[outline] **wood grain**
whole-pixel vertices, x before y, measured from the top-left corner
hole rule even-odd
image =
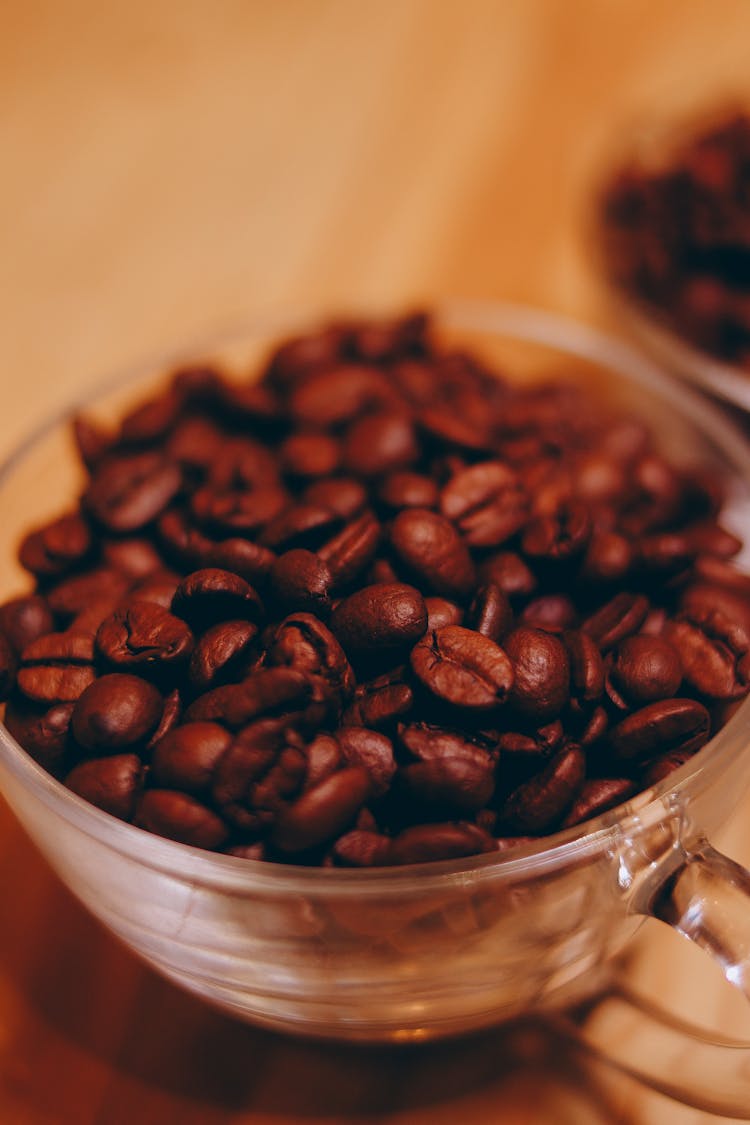
[[[380,0],[286,0],[272,5],[255,0],[135,0],[127,5],[59,0],[5,0],[0,15],[0,211],[3,233],[0,273],[2,451],[94,376],[243,314],[288,309],[389,308],[450,295],[511,298],[565,310],[600,324],[611,320],[583,245],[588,194],[605,161],[637,123],[734,92],[746,95],[750,8],[745,0]],[[305,1044],[233,1023],[153,976],[98,927],[59,884],[4,807],[0,809],[0,1121],[23,1125],[288,1125],[293,1122],[425,1125],[707,1124],[712,1118],[674,1105],[587,1065],[531,1029],[498,1030],[467,1040],[406,1051]],[[668,933],[644,935],[635,969],[662,998],[740,1032],[745,1016],[701,957]],[[750,860],[747,807],[725,843],[733,855]]]

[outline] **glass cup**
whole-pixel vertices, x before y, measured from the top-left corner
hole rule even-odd
[[[466,1031],[522,1015],[549,1013],[592,1049],[617,1059],[615,1050],[561,1015],[575,1002],[600,994],[613,960],[648,915],[660,918],[716,958],[727,978],[750,998],[750,875],[706,842],[736,807],[750,781],[750,701],[745,701],[708,745],[660,784],[596,819],[511,852],[401,868],[362,870],[297,868],[216,855],[163,839],[112,818],[68,791],[29,758],[4,728],[0,728],[0,787],[10,807],[65,884],[105,925],[148,963],[176,983],[242,1019],[293,1032],[346,1039],[409,1041]],[[623,344],[553,314],[512,306],[455,303],[437,311],[438,328],[521,376],[561,373],[582,379],[626,408],[640,411],[663,437],[664,450],[676,461],[707,462],[728,475],[730,495],[725,522],[750,541],[750,447],[720,414]],[[38,431],[9,458],[0,472],[0,509],[3,513],[0,571],[3,594],[10,597],[21,574],[13,560],[21,531],[69,506],[80,481],[62,418]],[[124,374],[85,402],[95,417],[116,416],[153,384],[155,375],[191,356],[245,364],[262,356],[283,326],[266,324],[161,360],[142,372]],[[750,1105],[750,1078],[739,1073],[750,1053],[724,1045],[721,1063],[739,1085],[725,1087],[740,1106]],[[620,1058],[621,1066],[664,1089],[662,1061],[652,1056],[644,1065]]]

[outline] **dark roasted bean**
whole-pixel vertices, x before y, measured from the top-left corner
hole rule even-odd
[[[577,621],[577,612],[575,604],[567,594],[548,594],[536,597],[527,603],[520,615],[520,621],[525,624],[551,632],[561,632],[575,626]]]
[[[706,708],[694,699],[676,698],[652,703],[630,714],[610,730],[608,740],[611,751],[619,761],[637,761],[649,760],[656,756],[676,750],[693,752],[698,749],[708,740],[710,733],[710,717]]]
[[[158,835],[196,847],[212,850],[219,849],[229,836],[226,825],[213,811],[187,794],[163,789],[151,789],[143,793],[137,803],[135,817],[136,825]]]
[[[586,781],[562,823],[561,828],[572,827],[613,808],[626,800],[636,792],[636,784],[629,778],[599,778]]]
[[[168,732],[154,745],[150,765],[150,780],[158,787],[180,790],[197,796],[210,794],[218,764],[232,742],[232,734],[219,724],[204,722],[182,724]]]
[[[279,457],[282,470],[289,476],[302,479],[308,479],[328,477],[338,469],[341,459],[341,445],[335,438],[323,432],[300,432],[288,436],[279,446]]]
[[[73,792],[109,814],[125,821],[133,819],[137,800],[143,785],[144,767],[136,754],[118,754],[103,758],[99,758],[79,763],[65,778],[65,785]]]
[[[377,729],[388,728],[396,721],[409,714],[414,703],[414,696],[411,686],[403,680],[398,673],[390,673],[357,686],[353,699],[341,716],[341,726],[364,726]]]
[[[391,841],[389,837],[378,832],[359,829],[353,829],[339,838],[333,845],[332,853],[335,863],[341,866],[360,868],[387,866],[390,861]]]
[[[560,639],[545,631],[527,626],[520,626],[503,639],[503,648],[513,667],[513,681],[508,700],[517,712],[536,723],[543,723],[555,718],[569,700],[570,669],[567,651]]]
[[[59,518],[41,528],[31,532],[22,540],[19,551],[19,559],[22,565],[34,575],[45,578],[60,576],[80,564],[91,551],[93,542],[89,525],[79,514],[73,513]]]
[[[445,625],[461,625],[463,621],[463,611],[457,604],[440,597],[435,596],[425,598],[425,605],[427,609],[427,626],[430,631],[440,628]]]
[[[98,678],[82,692],[73,709],[71,727],[78,744],[88,751],[101,754],[118,752],[145,742],[154,731],[162,714],[163,698],[154,686],[139,677],[127,674],[114,673]]]
[[[290,853],[305,851],[335,837],[347,828],[372,791],[372,784],[369,772],[361,766],[352,766],[334,773],[304,793],[294,802],[283,809],[280,813],[272,833],[272,842],[281,852]]]
[[[294,388],[289,399],[289,407],[294,420],[304,425],[324,428],[351,420],[368,408],[394,401],[394,395],[384,374],[375,367],[356,364],[340,364],[314,373]]]
[[[496,584],[490,583],[479,587],[467,612],[466,625],[492,640],[499,642],[511,628],[513,620],[513,612],[508,598]]]
[[[130,533],[144,528],[162,514],[178,492],[182,484],[182,472],[176,464],[158,452],[144,453],[108,458],[95,472],[83,498],[86,510],[107,530],[118,533]]]
[[[322,618],[327,618],[331,608],[331,592],[333,585],[333,576],[327,563],[318,555],[302,549],[287,551],[276,559],[269,572],[269,585],[271,593],[282,613],[303,612],[313,613]]]
[[[668,632],[664,637],[636,635],[625,638],[613,651],[608,675],[611,682],[632,707],[663,699],[674,697],[678,692],[682,679],[682,663],[676,647],[666,639]]]
[[[7,703],[4,722],[9,732],[30,756],[52,774],[58,776],[64,771],[69,755],[69,727],[74,704],[72,702],[56,704],[48,708],[32,704],[21,696],[15,696]]]
[[[413,798],[429,807],[441,810],[444,815],[468,815],[477,812],[489,803],[494,793],[493,763],[489,755],[478,747],[456,741],[455,753],[447,738],[441,740],[441,752],[436,752],[402,768],[399,774],[400,783]]]
[[[685,681],[703,697],[716,700],[738,699],[745,695],[750,685],[750,635],[743,624],[729,618],[719,608],[691,617],[683,616],[664,625],[663,635],[675,650]]]
[[[522,549],[528,558],[544,563],[560,563],[578,557],[586,550],[591,534],[591,520],[587,509],[582,503],[571,503],[551,515],[539,516],[528,523],[522,535]]]
[[[319,547],[318,555],[328,567],[332,576],[334,588],[339,590],[349,585],[371,562],[377,550],[381,536],[381,529],[377,520],[371,512],[365,511],[345,526],[341,531]]]
[[[475,582],[475,568],[466,544],[452,523],[442,515],[428,510],[415,508],[401,511],[394,520],[391,530],[391,542],[399,558],[418,579],[424,583],[430,593],[461,600],[467,597]]]
[[[367,490],[363,484],[354,478],[341,476],[330,477],[315,481],[308,485],[303,494],[303,499],[312,506],[329,510],[346,520],[351,519],[360,513],[367,503],[368,495]]]
[[[524,560],[518,555],[512,552],[499,552],[483,562],[480,568],[480,577],[485,582],[491,582],[495,584],[510,598],[530,596],[535,590],[537,585],[535,577]]]
[[[257,627],[250,622],[241,620],[221,622],[207,629],[199,639],[192,653],[188,673],[190,684],[198,692],[203,692],[234,679],[241,679],[248,669],[254,654],[254,642],[258,632]]]
[[[23,650],[17,677],[18,688],[31,700],[49,705],[55,703],[74,702],[94,680],[94,635],[69,633],[50,633],[35,640]]]
[[[514,790],[503,805],[500,813],[502,824],[515,834],[538,834],[548,830],[560,822],[583,786],[585,774],[585,759],[580,747],[574,744],[570,744],[557,753],[541,772]]]
[[[398,583],[367,586],[346,598],[334,609],[331,619],[331,628],[348,655],[354,659],[375,655],[405,653],[425,632],[427,625],[427,613],[423,597],[414,587]]]
[[[102,621],[96,634],[96,649],[107,663],[118,668],[134,669],[145,675],[188,663],[194,646],[193,634],[184,621],[153,602],[133,600]]]
[[[21,653],[27,646],[40,637],[52,632],[54,627],[54,619],[46,600],[38,595],[28,595],[12,599],[0,605],[0,632],[5,636],[17,653]]]
[[[134,580],[142,579],[162,568],[164,564],[160,554],[149,540],[144,538],[129,537],[122,539],[112,539],[102,543],[102,557],[106,566],[122,572],[125,576]]]
[[[263,615],[263,607],[256,590],[236,574],[219,568],[205,568],[188,575],[178,586],[172,601],[172,613],[186,621],[195,629],[203,629],[224,620],[247,620],[257,623]]]
[[[337,513],[327,508],[301,501],[288,507],[275,518],[265,525],[259,539],[260,544],[279,552],[300,548],[314,550],[340,530],[342,519]]]
[[[367,480],[410,466],[418,459],[419,451],[414,428],[407,414],[392,411],[369,414],[352,422],[345,433],[343,447],[343,464],[346,471]]]
[[[307,676],[313,691],[313,698],[319,698],[315,691],[318,681],[323,681],[343,700],[347,700],[354,690],[354,676],[343,649],[331,631],[312,614],[298,613],[289,616],[279,624],[268,647],[267,660],[270,667],[283,667],[295,670]]]
[[[393,471],[379,484],[377,492],[379,501],[386,507],[396,511],[405,508],[434,508],[438,505],[439,493],[435,481],[429,476],[411,471]]]
[[[104,567],[97,568],[72,575],[59,581],[46,592],[48,606],[59,619],[69,622],[79,614],[89,609],[95,604],[107,606],[111,611],[127,593],[133,581],[120,572]]]
[[[598,701],[602,696],[604,688],[604,665],[597,645],[589,635],[580,630],[567,630],[560,636],[567,653],[570,667],[570,685],[571,701],[579,708],[585,707]]]
[[[453,822],[418,825],[404,829],[392,841],[388,859],[390,864],[401,865],[462,858],[494,851],[497,846],[491,835],[474,824],[459,821]]]
[[[391,741],[382,733],[359,726],[349,726],[340,729],[335,735],[346,762],[351,766],[362,766],[370,776],[372,795],[377,797],[385,794],[388,790],[396,770],[396,765]]]
[[[224,685],[210,690],[197,698],[188,708],[185,714],[186,721],[215,721],[223,723],[231,729],[239,729],[255,719],[268,714],[276,714],[280,711],[294,712],[304,707],[311,697],[312,687],[309,677],[293,669],[276,667],[256,671],[247,679],[238,684]]]
[[[582,625],[582,629],[594,639],[602,651],[612,648],[626,637],[638,631],[645,620],[649,610],[648,598],[640,594],[620,593],[587,618]]]
[[[306,768],[304,784],[305,790],[313,787],[340,768],[345,761],[340,742],[330,734],[320,732],[305,748]]]
[[[441,513],[456,524],[470,546],[479,547],[499,546],[517,532],[527,522],[529,507],[528,498],[515,473],[508,465],[499,461],[486,461],[464,468],[452,477],[443,489],[440,498]]]
[[[427,635],[414,648],[411,654],[412,669],[422,684],[435,696],[457,707],[475,711],[493,710],[507,699],[513,686],[514,675],[511,661],[506,653],[496,643],[476,632],[459,626],[446,626]]]

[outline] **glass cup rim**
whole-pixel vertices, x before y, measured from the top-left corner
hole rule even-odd
[[[0,722],[0,772],[6,769],[52,812],[123,856],[169,875],[187,877],[193,884],[278,894],[291,892],[355,895],[414,884],[414,888],[430,892],[452,883],[460,884],[495,877],[515,881],[572,864],[613,847],[617,840],[663,819],[673,807],[675,795],[700,774],[709,781],[732,758],[750,746],[750,697],[696,755],[660,782],[588,821],[510,850],[455,859],[372,869],[323,868],[274,863],[212,852],[158,836],[109,815],[73,793],[35,762]],[[596,363],[670,401],[699,431],[718,442],[734,469],[750,481],[750,444],[730,419],[629,344],[608,333],[566,315],[532,306],[508,302],[455,299],[437,303],[429,310],[438,326],[507,337]],[[35,427],[0,463],[0,487],[5,486],[17,465],[44,439],[82,409],[137,380],[153,379],[180,363],[206,355],[210,349],[244,340],[249,342],[275,332],[291,332],[322,319],[311,310],[237,322],[201,336],[178,349],[169,349],[96,381],[91,388]]]

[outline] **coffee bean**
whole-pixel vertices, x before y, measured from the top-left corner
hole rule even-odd
[[[183,704],[179,689],[173,689],[165,698],[161,716],[155,729],[145,744],[145,751],[147,757],[158,741],[179,724],[182,718]]]
[[[139,827],[156,834],[195,847],[212,850],[219,849],[229,836],[226,825],[213,811],[189,795],[164,789],[151,789],[143,793],[137,803],[134,822]]]
[[[570,597],[564,594],[548,594],[532,598],[526,605],[520,615],[520,622],[550,632],[558,633],[572,628],[576,625],[578,616],[575,604]]]
[[[308,677],[291,668],[274,667],[255,671],[246,679],[238,684],[224,685],[210,690],[197,698],[185,711],[185,721],[214,721],[222,723],[232,729],[239,729],[261,716],[285,711],[294,712],[305,707],[311,697],[312,686]]]
[[[737,699],[745,695],[750,684],[750,635],[743,625],[727,617],[719,608],[697,615],[698,619],[683,616],[665,625],[664,636],[676,651],[678,663],[687,683],[702,696],[711,699]]]
[[[478,589],[467,612],[466,625],[494,641],[499,642],[511,628],[513,619],[513,612],[508,598],[495,583],[488,583]]]
[[[622,803],[636,792],[636,784],[629,778],[595,778],[585,782],[578,796],[561,824],[563,829],[582,823]]]
[[[682,680],[682,663],[677,649],[665,637],[634,635],[625,639],[613,650],[609,672],[610,681],[631,705],[638,705],[673,697],[677,694]]]
[[[0,606],[0,631],[10,643],[17,653],[21,653],[23,649],[40,637],[52,632],[54,628],[54,618],[45,599],[39,595],[28,595],[8,600]]]
[[[259,539],[261,545],[279,552],[283,552],[296,548],[315,550],[329,538],[336,534],[341,528],[342,518],[331,509],[300,501],[289,506],[274,519],[265,525]]]
[[[326,432],[310,432],[293,433],[283,441],[279,448],[279,456],[282,469],[289,476],[302,479],[328,477],[338,469],[342,455],[340,443]]]
[[[134,600],[103,620],[96,634],[96,648],[108,664],[117,668],[138,670],[141,674],[160,673],[165,669],[186,664],[194,648],[194,636],[185,622],[153,602]]]
[[[60,576],[81,563],[92,550],[93,540],[88,523],[76,512],[54,520],[50,523],[26,535],[22,541],[19,550],[19,560],[24,567],[36,576],[46,578]]]
[[[335,863],[340,866],[361,868],[387,866],[390,861],[391,842],[390,838],[378,832],[359,829],[353,829],[335,841],[332,852]]]
[[[289,494],[275,482],[248,490],[243,487],[231,487],[219,488],[208,483],[192,494],[190,505],[190,512],[197,525],[207,534],[213,536],[239,535],[252,537],[284,512],[291,502]]]
[[[103,758],[98,758],[80,763],[65,778],[65,785],[80,797],[113,816],[129,822],[134,816],[136,803],[143,784],[144,767],[136,754],[118,754]]]
[[[106,612],[111,612],[131,588],[132,580],[120,572],[104,567],[98,567],[69,576],[61,580],[46,591],[47,604],[57,618],[69,622],[95,604],[106,608]]]
[[[443,489],[440,498],[440,507],[442,514],[455,523],[470,546],[481,547],[499,546],[517,532],[527,522],[529,506],[528,498],[515,473],[507,464],[499,461],[485,461],[463,469],[453,476]]]
[[[448,732],[438,731],[429,748],[425,746],[426,727],[400,733],[403,742],[419,751],[417,762],[403,766],[398,778],[409,794],[419,802],[449,815],[465,815],[477,812],[490,802],[495,789],[493,765],[490,755],[479,746]]]
[[[319,733],[305,748],[306,770],[303,791],[315,786],[343,766],[345,760],[340,743],[332,735],[325,733]]]
[[[300,791],[304,783],[307,771],[307,763],[299,736],[289,730],[285,719],[267,718],[251,722],[236,736],[217,761],[213,783],[213,800],[229,822],[246,831],[259,831],[273,821],[272,806],[278,807],[290,796]],[[265,778],[280,761],[282,768],[276,770],[265,788],[265,811],[258,810],[254,803],[256,797],[255,786]],[[286,759],[282,762],[285,752],[292,750],[295,754],[286,753]]]
[[[491,835],[477,826],[467,822],[457,822],[417,825],[404,829],[392,840],[389,857],[390,864],[403,865],[443,860],[458,859],[490,852],[496,850],[496,844]]]
[[[327,618],[331,608],[331,592],[333,585],[333,576],[327,563],[316,554],[302,549],[296,549],[285,553],[275,560],[269,572],[269,583],[271,594],[284,614],[297,611],[313,613],[322,618]]]
[[[501,821],[508,830],[517,834],[539,834],[559,823],[581,790],[584,782],[585,772],[585,758],[580,747],[574,744],[570,744],[557,753],[540,773],[514,790],[508,798],[500,811]]]
[[[321,844],[340,834],[351,822],[362,805],[368,798],[371,792],[370,774],[362,766],[352,766],[331,775],[315,787],[308,790],[293,803],[281,811],[272,834],[272,843],[283,853],[301,852]]]
[[[94,640],[92,635],[69,633],[50,633],[35,640],[23,650],[17,676],[18,687],[25,696],[31,700],[49,705],[56,703],[74,702],[94,680]]]
[[[263,584],[275,560],[273,552],[257,544],[241,538],[231,537],[217,543],[208,546],[202,557],[207,566],[230,571],[253,586]]]
[[[481,581],[495,583],[510,599],[532,595],[537,586],[537,580],[525,561],[517,554],[505,551],[492,555],[481,564],[480,571]]]
[[[73,438],[83,466],[91,473],[108,452],[115,439],[110,433],[91,419],[79,414],[74,417],[72,423]]]
[[[707,742],[710,735],[711,723],[708,711],[700,702],[686,698],[676,698],[652,703],[630,714],[610,730],[608,739],[610,750],[617,759],[624,762],[649,760],[658,754],[668,753],[675,750],[695,751]]]
[[[303,425],[325,428],[349,421],[367,409],[392,402],[394,395],[383,373],[374,367],[356,364],[339,364],[312,374],[292,390],[289,400],[289,408],[294,419]]]
[[[504,638],[503,647],[513,667],[513,681],[508,700],[517,712],[538,724],[555,718],[569,700],[570,672],[569,661],[565,647],[557,637],[542,630],[526,626],[520,626]]]
[[[55,704],[48,708],[43,705],[36,705],[16,694],[7,704],[4,719],[4,723],[10,733],[27,753],[54,776],[60,776],[68,766],[70,757],[69,729],[74,704],[72,702]]]
[[[411,666],[418,679],[432,694],[456,707],[482,711],[493,710],[507,699],[513,686],[513,666],[507,654],[494,642],[478,633],[460,626],[447,626],[426,635],[411,652]]]
[[[649,610],[649,600],[643,595],[623,592],[615,596],[582,622],[582,629],[593,638],[603,652],[612,648],[626,637],[638,631],[645,620]]]
[[[383,796],[388,790],[397,769],[391,741],[382,733],[359,726],[347,726],[338,731],[336,737],[344,758],[350,766],[360,766],[366,770],[370,778],[372,796]]]
[[[117,533],[130,533],[144,528],[162,514],[178,492],[182,484],[182,473],[177,465],[158,452],[146,452],[109,458],[96,469],[83,498],[85,509],[105,530]]]
[[[142,744],[155,729],[162,713],[163,699],[155,687],[139,677],[127,674],[115,673],[100,677],[88,686],[75,703],[71,721],[71,728],[77,742],[86,750],[99,754],[114,753]]]
[[[554,515],[539,516],[528,523],[522,535],[522,549],[527,558],[548,564],[559,564],[581,556],[588,545],[591,534],[591,522],[588,510],[582,503],[573,502],[559,509]]]
[[[580,709],[598,701],[602,696],[604,688],[604,666],[598,646],[589,635],[581,630],[566,630],[561,635],[561,639],[567,653],[570,667],[570,689],[572,702]]]
[[[581,576],[583,580],[598,583],[610,583],[623,582],[632,570],[635,552],[632,545],[626,537],[616,532],[595,528],[587,546],[582,565]]]
[[[425,604],[427,611],[427,627],[430,632],[446,625],[462,625],[464,615],[460,606],[443,598],[434,596],[425,598]]]
[[[263,615],[263,605],[255,589],[236,574],[219,568],[205,568],[189,574],[179,585],[172,600],[172,613],[198,630],[204,629],[221,621],[242,619],[257,623]]]
[[[204,692],[229,681],[242,679],[249,669],[254,657],[254,643],[258,632],[257,627],[249,621],[224,621],[207,629],[198,640],[191,657],[188,674],[191,686],[198,692]]]
[[[345,520],[351,519],[359,514],[366,505],[368,498],[367,490],[363,484],[354,478],[350,477],[336,476],[314,481],[307,486],[302,495],[303,500],[312,506],[332,511]]]
[[[436,483],[430,476],[407,470],[393,471],[382,480],[377,489],[378,500],[386,507],[395,511],[405,508],[433,508],[437,506],[439,495]]]
[[[15,684],[18,661],[16,652],[4,634],[0,632],[0,702],[5,701],[9,696]]]
[[[327,566],[332,576],[334,590],[340,590],[350,585],[371,562],[377,550],[381,536],[381,529],[377,520],[371,512],[365,511],[345,526],[341,531],[319,547],[318,552],[319,557]]]
[[[343,649],[334,635],[324,624],[311,614],[298,613],[289,616],[278,626],[268,647],[267,658],[269,667],[283,667],[295,670],[307,676],[313,691],[313,698],[324,698],[316,694],[316,681],[321,680],[343,699],[348,699],[354,689],[354,676]]]
[[[452,523],[442,515],[428,509],[405,509],[396,516],[391,529],[391,542],[396,553],[405,565],[427,588],[430,593],[462,600],[469,594],[475,582],[475,568],[466,544]]]
[[[395,721],[404,717],[410,712],[414,703],[414,694],[411,687],[397,670],[356,686],[353,700],[343,712],[341,718],[341,727],[362,726],[378,729],[388,729]]]
[[[408,415],[402,412],[386,411],[366,415],[353,421],[346,430],[343,446],[343,462],[345,470],[364,479],[379,477],[396,470],[404,469],[416,462],[419,455],[419,449],[413,425]]]
[[[349,656],[356,660],[363,657],[404,653],[424,634],[427,624],[427,614],[423,596],[413,587],[399,583],[367,586],[341,601],[331,615],[331,629]]]
[[[158,787],[179,790],[193,795],[206,797],[210,795],[218,764],[232,743],[232,734],[219,724],[204,722],[183,723],[166,734],[154,745],[150,765],[150,781]]]

